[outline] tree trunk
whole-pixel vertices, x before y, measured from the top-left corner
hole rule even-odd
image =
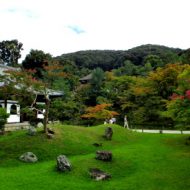
[[[7,113],[7,98],[5,98],[4,101],[4,107]]]
[[[44,133],[46,133],[47,135],[48,131],[47,131],[48,117],[49,114],[50,100],[48,96],[46,98],[46,103],[44,117],[43,123],[44,125]]]

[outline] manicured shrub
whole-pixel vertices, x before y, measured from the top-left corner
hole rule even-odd
[[[7,119],[9,116],[8,112],[7,114],[6,111],[4,108],[0,108],[0,130],[3,131],[4,131],[4,126],[7,121]]]

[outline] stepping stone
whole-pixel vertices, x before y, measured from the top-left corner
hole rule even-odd
[[[90,170],[89,168],[89,173],[91,177],[92,178],[96,180],[97,181],[110,179],[111,177],[111,175],[97,168],[91,168]]]

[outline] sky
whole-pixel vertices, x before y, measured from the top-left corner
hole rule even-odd
[[[16,39],[23,44],[22,61],[31,49],[43,50],[45,53],[49,53],[53,56],[57,56],[63,54],[83,50],[126,50],[144,44],[155,44],[164,45],[170,47],[186,49],[190,47],[190,23],[189,25],[190,13],[189,9],[190,5],[190,0],[0,0],[0,41]]]

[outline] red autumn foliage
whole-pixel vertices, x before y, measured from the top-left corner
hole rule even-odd
[[[184,98],[190,99],[190,90],[187,90],[185,93],[185,95],[179,95],[175,93],[171,94],[173,95],[171,96],[170,97],[171,100],[182,99],[180,100],[186,99]]]
[[[190,90],[187,90],[185,94],[186,98],[189,99],[190,99]]]
[[[179,98],[179,95],[175,93],[173,93],[171,97],[170,95],[170,99],[172,100],[176,100],[175,99]]]

